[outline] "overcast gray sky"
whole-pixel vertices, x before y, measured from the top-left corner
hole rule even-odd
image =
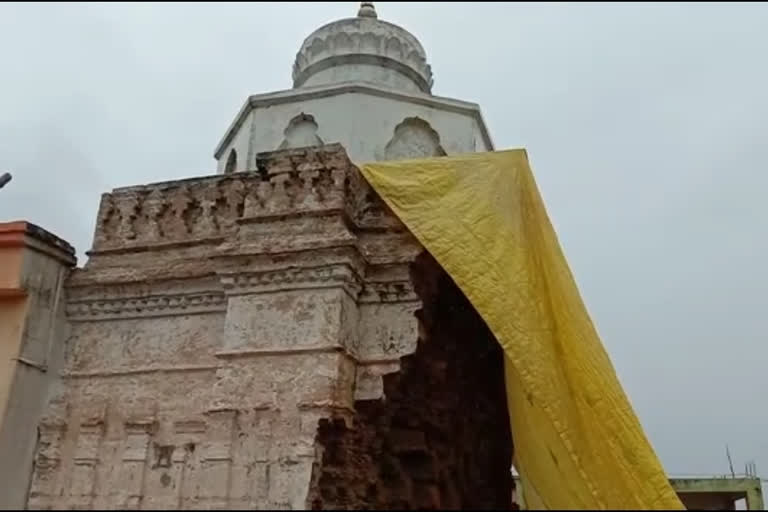
[[[379,17],[410,29],[423,42],[435,74],[434,94],[479,102],[498,149],[526,147],[551,217],[592,316],[650,438],[670,473],[726,473],[725,445],[729,442],[737,471],[750,459],[768,476],[768,424],[766,366],[768,207],[764,198],[768,187],[768,4],[586,4],[378,3]],[[0,192],[0,220],[29,219],[72,242],[82,254],[90,245],[100,194],[115,187],[214,173],[213,149],[248,95],[290,88],[293,58],[304,37],[321,24],[356,13],[356,2],[286,4],[149,4],[0,4],[0,171],[11,170],[15,179]]]

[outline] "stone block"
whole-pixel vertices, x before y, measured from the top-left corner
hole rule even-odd
[[[277,352],[316,347],[331,347],[340,345],[342,309],[344,291],[340,289],[278,292],[256,295],[230,297],[224,329],[224,349],[228,351],[261,350]]]
[[[361,304],[359,310],[358,336],[359,340],[358,357],[363,361],[396,360],[415,351],[418,337],[418,323],[414,313],[420,307],[418,302],[411,301],[404,303],[371,303]]]

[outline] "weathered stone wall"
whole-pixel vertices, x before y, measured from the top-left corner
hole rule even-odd
[[[118,189],[102,197],[90,260],[67,281],[67,314],[71,332],[66,345],[66,361],[42,423],[28,506],[36,508],[304,508],[316,457],[316,433],[320,419],[353,414],[356,399],[381,397],[384,375],[398,371],[401,357],[415,350],[418,323],[413,315],[419,303],[410,282],[408,267],[421,248],[375,196],[338,145],[285,151],[259,157],[259,171]]]
[[[63,368],[41,425],[28,506],[32,508],[239,508],[304,509],[309,503],[310,491],[327,468],[317,427],[326,419],[344,422],[347,429],[382,414],[395,426],[397,414],[415,414],[421,423],[442,418],[441,431],[427,439],[432,459],[442,461],[432,486],[452,478],[458,498],[439,490],[439,502],[472,504],[467,485],[508,494],[509,441],[499,433],[498,461],[480,449],[475,424],[497,432],[501,415],[507,432],[506,410],[497,393],[497,373],[490,369],[473,388],[463,372],[489,370],[462,351],[454,360],[451,351],[463,343],[486,344],[488,335],[460,316],[451,321],[453,334],[427,325],[436,338],[414,359],[401,359],[417,351],[419,328],[415,311],[423,309],[411,275],[411,266],[422,249],[373,192],[338,145],[262,154],[257,160],[259,171],[118,189],[103,196],[89,262],[66,282],[69,331]],[[460,409],[470,404],[483,410],[471,419],[457,421]],[[440,365],[448,365],[441,391],[432,385]],[[483,470],[457,469],[468,463],[490,465]],[[503,480],[479,483],[497,471]],[[496,506],[496,493],[482,503]],[[426,503],[420,494],[413,494],[414,503]],[[421,490],[435,498],[433,486]],[[482,399],[486,392],[496,412]],[[427,402],[432,409],[414,412]]]

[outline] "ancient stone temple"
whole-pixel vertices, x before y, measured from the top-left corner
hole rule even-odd
[[[421,44],[408,31],[379,19],[372,4],[363,2],[357,15],[316,29],[301,45],[293,69],[294,89],[249,97],[216,150],[217,175],[121,188],[102,195],[93,242],[85,267],[74,268],[73,250],[66,243],[36,227],[24,223],[0,225],[1,259],[26,262],[1,285],[0,313],[13,311],[16,330],[0,325],[13,364],[0,382],[0,505],[7,507],[94,509],[510,508],[512,484],[509,470],[512,452],[505,398],[501,348],[461,292],[375,194],[352,162],[442,155],[494,149],[476,104],[432,96],[432,73]]]

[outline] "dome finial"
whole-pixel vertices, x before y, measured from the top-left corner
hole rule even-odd
[[[356,16],[360,17],[377,18],[377,14],[373,2],[361,2],[359,10]]]

